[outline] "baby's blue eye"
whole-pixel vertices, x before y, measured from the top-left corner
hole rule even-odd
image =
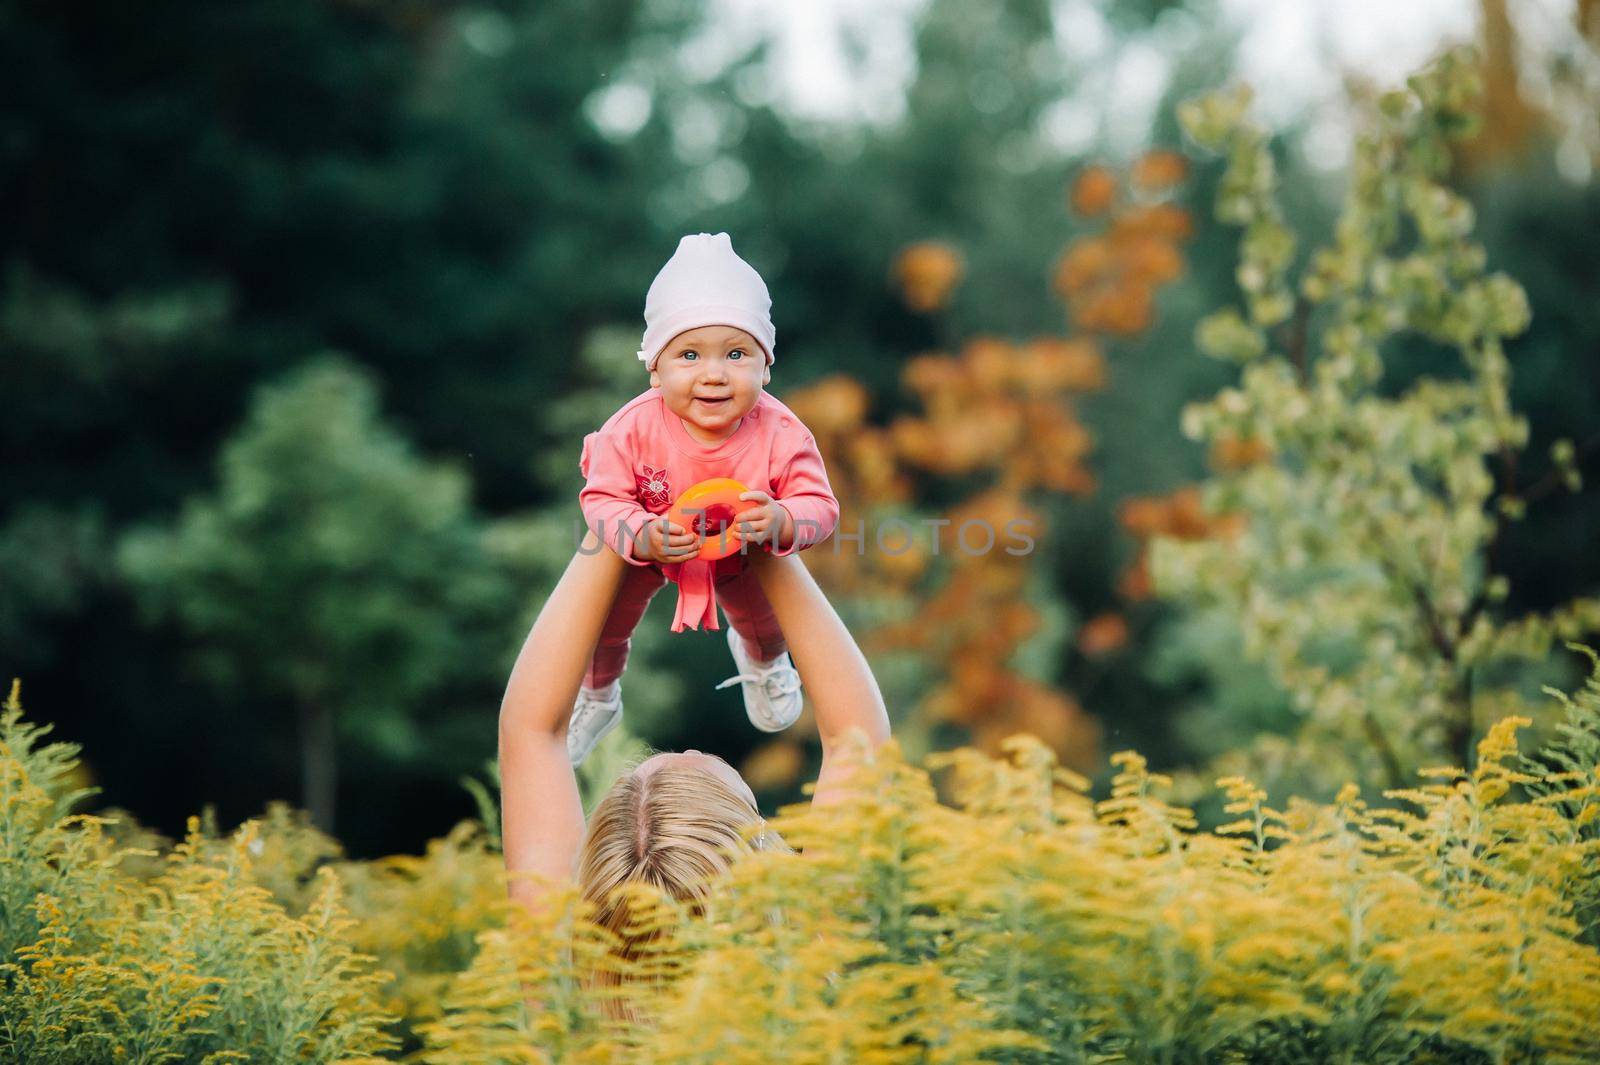
[[[695,352],[691,351],[686,351],[681,353],[681,357],[687,359],[697,357]]]
[[[736,355],[743,355],[743,349],[734,349],[729,353],[729,357],[731,358]]]

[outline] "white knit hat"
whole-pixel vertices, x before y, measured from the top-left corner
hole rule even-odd
[[[727,232],[685,235],[649,287],[645,303],[646,327],[638,357],[652,371],[662,349],[680,332],[706,325],[727,325],[745,330],[763,347],[768,365],[774,361],[775,330],[770,318],[771,302],[767,287],[757,271],[734,252]]]

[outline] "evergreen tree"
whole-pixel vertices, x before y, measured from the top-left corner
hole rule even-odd
[[[505,583],[484,546],[484,529],[470,511],[467,478],[458,468],[421,461],[403,438],[377,420],[375,387],[367,374],[340,360],[324,358],[261,390],[246,423],[222,450],[216,492],[189,500],[173,528],[133,530],[122,541],[118,563],[151,614],[174,616],[190,637],[198,663],[215,685],[224,708],[232,691],[266,692],[292,713],[300,752],[304,806],[325,831],[334,828],[340,740],[353,740],[360,749],[400,758],[419,752],[426,695],[478,657],[470,619],[504,601]]]

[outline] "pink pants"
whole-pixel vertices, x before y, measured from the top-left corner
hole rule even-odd
[[[590,688],[604,688],[622,674],[630,649],[631,635],[653,597],[667,581],[659,566],[653,565],[629,567],[604,625],[583,684]],[[757,661],[769,661],[788,649],[771,607],[752,571],[746,566],[739,571],[716,579],[714,587],[716,604],[720,606],[729,624],[741,637],[747,654]]]

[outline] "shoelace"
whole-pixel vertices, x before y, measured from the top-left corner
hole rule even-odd
[[[784,694],[799,690],[801,686],[800,678],[795,668],[778,666],[763,675],[740,673],[734,675],[716,685],[714,691],[745,681],[760,683],[769,699],[775,700]]]
[[[612,702],[580,695],[577,704],[569,721],[569,730],[575,726],[587,726],[589,722],[596,714],[609,713],[613,707]]]

